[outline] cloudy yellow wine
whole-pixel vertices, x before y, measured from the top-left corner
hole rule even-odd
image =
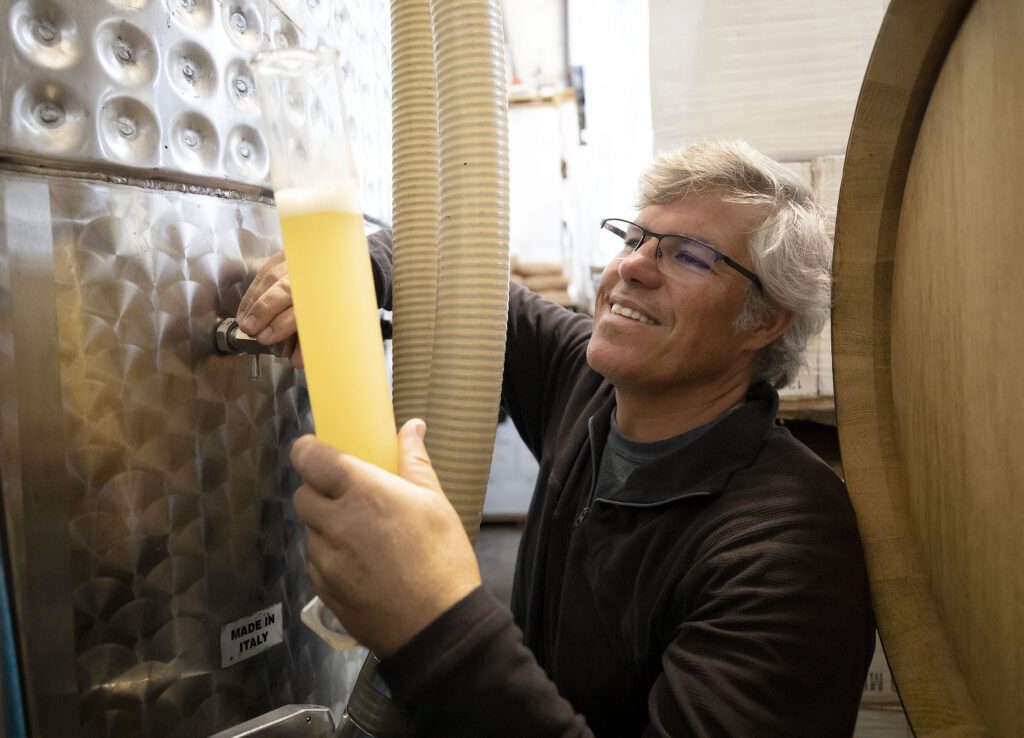
[[[389,392],[371,267],[361,215],[340,190],[298,190],[283,191],[276,195],[295,312],[317,438],[343,451],[391,472],[397,472],[397,444],[394,417]]]

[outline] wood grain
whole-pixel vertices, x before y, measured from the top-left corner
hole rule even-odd
[[[896,372],[911,379],[919,367],[904,370],[908,354],[926,362],[936,357],[928,341],[919,341],[910,348],[898,343],[917,328],[900,317],[900,329],[892,331],[894,291],[921,289],[920,305],[932,302],[935,287],[909,278],[900,248],[899,227],[911,159],[932,155],[923,148],[915,155],[918,135],[934,86],[972,3],[963,0],[892,0],[866,74],[851,133],[837,217],[833,333],[836,404],[843,463],[865,545],[879,628],[907,714],[918,736],[1017,735],[1003,732],[1003,718],[992,711],[1012,712],[1012,707],[992,708],[992,699],[976,702],[971,690],[976,669],[960,665],[970,635],[952,637],[946,602],[955,574],[937,573],[931,558],[939,548],[949,560],[948,546],[990,535],[936,500],[914,465],[909,473],[902,460],[935,443],[936,419],[916,424],[917,405],[908,408],[905,395],[894,403],[893,358],[900,362]],[[1006,14],[1015,0],[980,0],[972,18],[987,11]],[[982,32],[967,31],[961,54],[978,54],[974,46],[989,43]],[[942,523],[931,527],[919,520],[922,509],[938,508]],[[946,426],[963,422],[941,399],[936,402]],[[945,447],[921,463],[942,466],[952,454]],[[1010,598],[1000,603],[1020,620],[1021,603]],[[1020,64],[1003,70],[1003,79],[1022,73]],[[936,311],[921,310],[913,318],[934,320]],[[954,95],[936,105],[955,108]],[[1005,647],[1016,649],[1016,638],[1010,637]],[[949,201],[928,207],[951,209]],[[903,296],[895,298],[900,308],[908,303]],[[971,555],[970,547],[952,557]],[[935,367],[934,376],[941,377],[943,367]],[[949,179],[949,169],[936,176]]]
[[[1024,58],[1024,5],[1017,0],[979,0],[966,18],[941,70],[919,133],[904,195],[893,274],[892,305],[892,374],[896,437],[916,531],[921,543],[944,628],[988,727],[997,736],[1024,736],[1024,546],[1024,454],[1019,450],[1024,434],[1024,396],[1018,371],[1024,364],[1024,338],[1018,321],[1024,314]]]

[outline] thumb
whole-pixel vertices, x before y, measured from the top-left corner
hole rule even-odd
[[[423,440],[426,432],[426,426],[424,420],[413,418],[405,423],[399,432],[398,439],[399,448],[398,469],[399,476],[417,485],[431,489],[439,493],[443,493],[437,476],[433,468]]]

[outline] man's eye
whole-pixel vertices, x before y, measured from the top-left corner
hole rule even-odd
[[[712,269],[712,264],[702,258],[698,255],[688,251],[682,250],[676,254],[676,260],[680,263],[686,266],[706,271]]]

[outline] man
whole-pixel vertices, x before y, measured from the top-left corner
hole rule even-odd
[[[600,279],[593,323],[512,285],[502,403],[541,467],[523,538],[510,614],[482,589],[475,559],[452,508],[445,502],[422,445],[423,422],[412,420],[400,431],[400,477],[391,476],[306,437],[295,443],[292,460],[306,483],[295,495],[296,511],[310,527],[308,569],[315,590],[357,638],[382,657],[382,673],[422,735],[822,736],[851,734],[873,643],[873,621],[861,546],[844,486],[831,470],[775,422],[777,387],[789,383],[801,363],[805,342],[822,327],[829,308],[830,244],[823,215],[808,188],[779,165],[739,142],[697,146],[659,158],[643,178],[639,216],[602,223],[602,238],[614,240],[617,252]],[[277,259],[262,271],[240,307],[243,328],[272,343],[294,330],[284,266]],[[386,302],[389,245],[379,236],[370,240],[380,296]]]

